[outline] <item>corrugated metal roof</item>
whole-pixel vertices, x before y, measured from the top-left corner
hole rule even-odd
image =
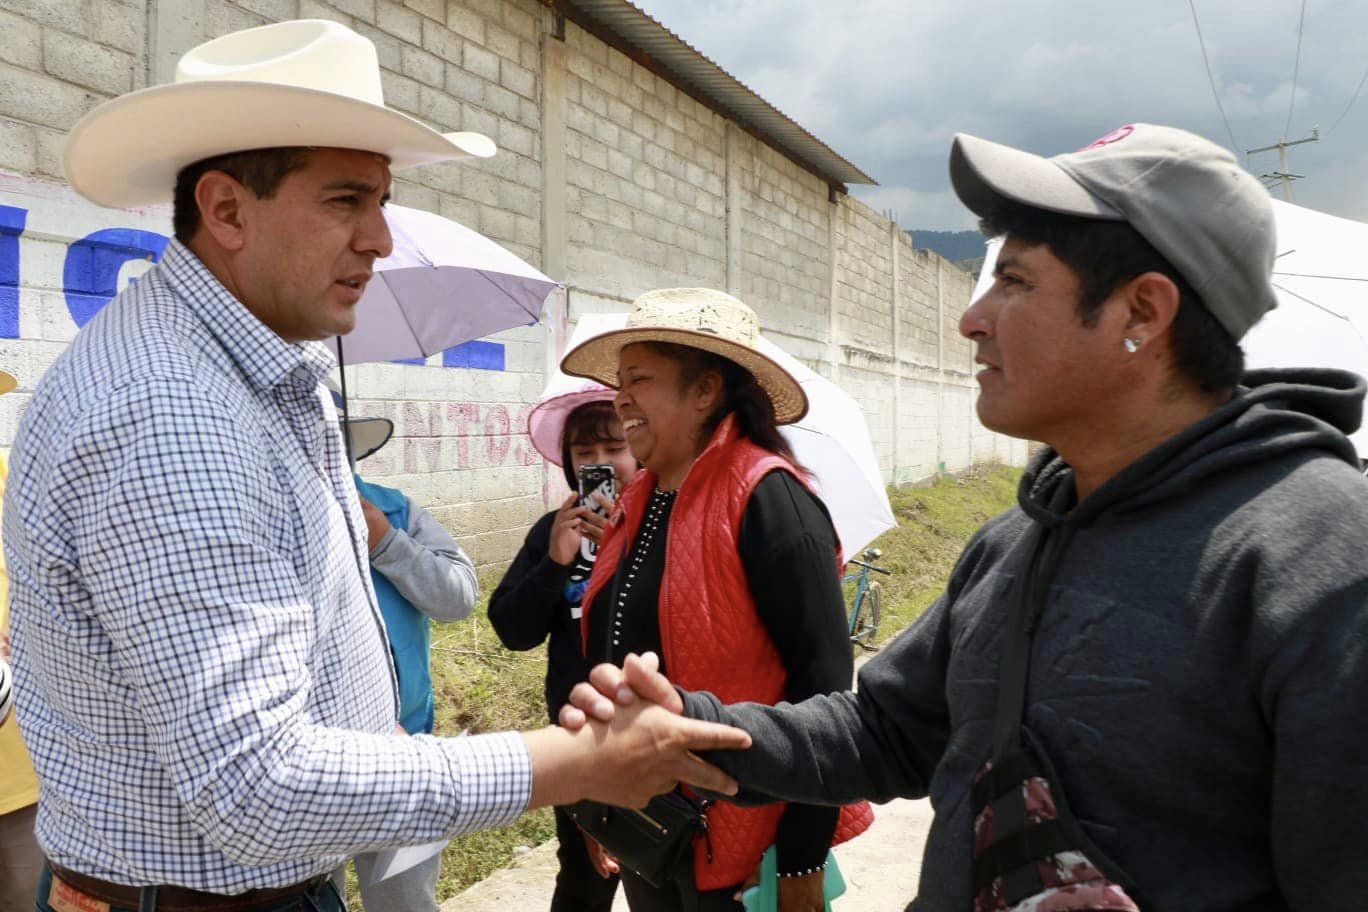
[[[628,0],[543,0],[568,19],[665,78],[707,106],[730,119],[811,172],[844,191],[845,184],[878,184],[874,180],[678,36]]]

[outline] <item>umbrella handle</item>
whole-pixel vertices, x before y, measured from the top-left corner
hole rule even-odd
[[[350,439],[348,398],[345,375],[342,341],[342,337],[339,335],[335,337],[339,370],[340,386],[340,392],[342,404],[343,416],[342,432],[344,447],[350,470],[355,473],[355,466]]]

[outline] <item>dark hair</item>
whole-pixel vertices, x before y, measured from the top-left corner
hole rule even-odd
[[[981,229],[986,236],[1010,235],[1030,245],[1043,245],[1077,275],[1081,287],[1076,309],[1084,326],[1095,326],[1103,302],[1118,286],[1146,272],[1158,272],[1172,280],[1180,292],[1180,304],[1169,331],[1176,373],[1205,393],[1227,392],[1236,387],[1244,371],[1244,355],[1237,342],[1209,311],[1193,287],[1142,235],[1126,222],[1083,218],[1050,212],[1015,203],[1004,202],[981,220]]]
[[[772,400],[750,371],[730,359],[695,347],[665,342],[648,341],[641,344],[680,365],[679,386],[681,391],[689,389],[710,371],[717,372],[723,380],[723,400],[704,422],[702,430],[705,439],[710,438],[727,414],[735,414],[739,433],[760,447],[788,459],[801,473],[810,474],[795,459],[791,446],[779,431]]]
[[[246,187],[259,199],[268,199],[274,196],[285,177],[304,166],[312,149],[305,147],[278,147],[230,153],[209,158],[187,165],[177,174],[173,205],[173,226],[176,239],[187,244],[200,226],[201,217],[195,197],[196,188],[201,177],[209,171],[222,171]]]
[[[574,491],[579,487],[572,460],[571,450],[574,445],[607,442],[623,442],[625,438],[621,431],[620,420],[611,401],[601,400],[582,404],[571,411],[567,417],[561,433],[561,448],[562,466],[568,486]]]

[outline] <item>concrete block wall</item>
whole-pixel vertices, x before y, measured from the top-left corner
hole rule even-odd
[[[425,365],[366,364],[346,368],[355,414],[379,414],[396,422],[395,440],[360,467],[368,478],[401,488],[448,526],[481,565],[509,560],[529,525],[564,488],[558,471],[548,473],[523,433],[528,413],[578,313],[624,309],[648,288],[696,284],[730,289],[754,306],[769,337],[851,392],[863,406],[886,478],[903,483],[987,459],[1021,462],[1026,446],[986,432],[973,418],[969,347],[955,329],[974,280],[926,251],[914,251],[886,219],[843,194],[832,203],[826,183],[686,93],[569,21],[558,36],[554,16],[536,0],[0,0],[0,366],[19,375],[20,391],[0,398],[0,448],[8,446],[34,385],[94,307],[152,265],[171,231],[168,206],[118,212],[81,201],[62,181],[61,152],[66,133],[85,112],[118,93],[170,81],[181,52],[229,31],[302,16],[345,22],[376,44],[388,104],[443,130],[483,131],[501,146],[497,158],[400,172],[394,182],[394,201],[451,217],[486,234],[568,285],[566,299],[553,298],[542,326],[514,329],[486,340],[500,356],[480,370],[429,358]],[[106,261],[101,279],[72,278],[71,262],[98,247]]]
[[[847,196],[840,199],[837,220],[837,256],[835,308],[837,317],[837,330],[843,343],[892,357],[893,293],[892,252],[888,220],[878,215],[866,205]]]
[[[566,23],[565,138],[568,246],[566,284],[603,297],[628,300],[651,288],[694,285],[725,286],[725,119],[574,24]]]
[[[939,272],[941,292],[946,303],[940,337],[944,340],[945,369],[968,375],[974,372],[972,343],[959,332],[960,318],[970,302],[976,281],[976,276],[953,267],[950,263],[942,260]]]
[[[740,195],[740,297],[754,308],[764,325],[794,341],[824,339],[828,333],[831,255],[828,192],[826,183],[751,135],[740,132],[735,143]]]
[[[942,366],[940,311],[944,299],[959,305],[959,298],[944,295],[940,284],[942,259],[929,250],[915,250],[905,232],[899,232],[895,239],[899,246],[898,264],[899,314],[899,359],[914,365],[937,368]]]

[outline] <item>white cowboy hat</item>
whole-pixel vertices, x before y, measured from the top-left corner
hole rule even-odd
[[[654,341],[679,344],[708,351],[729,359],[752,373],[773,404],[778,425],[799,421],[807,412],[808,402],[802,387],[785,369],[755,348],[759,335],[758,320],[753,310],[735,297],[718,290],[703,288],[677,288],[649,291],[636,299],[625,329],[611,331],[585,341],[565,355],[560,366],[565,374],[592,379],[616,389],[619,385],[617,368],[620,349],[637,342]]]
[[[91,111],[73,127],[65,147],[65,177],[78,192],[97,204],[118,208],[170,201],[177,173],[187,165],[221,154],[272,147],[334,147],[386,154],[393,171],[467,156],[490,157],[497,149],[489,137],[476,133],[440,133],[415,119],[384,106],[378,58],[372,42],[341,24],[320,20],[294,20],[230,33],[195,47],[180,59],[173,84],[148,88],[115,98]]]

